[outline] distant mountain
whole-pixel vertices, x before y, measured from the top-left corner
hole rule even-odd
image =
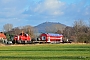
[[[42,23],[34,27],[40,34],[41,32],[44,33],[49,33],[59,31],[57,30],[63,31],[67,26],[63,24],[54,22],[46,22]]]

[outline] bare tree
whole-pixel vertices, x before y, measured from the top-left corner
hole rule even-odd
[[[8,32],[8,31],[12,30],[13,26],[12,24],[5,24],[3,27],[4,31]]]
[[[28,33],[33,39],[34,37],[34,28],[32,26],[28,25],[26,26],[25,26],[22,28],[24,32]]]
[[[73,36],[74,31],[73,33],[73,27],[66,27],[64,31],[63,29],[63,33],[64,37],[68,38],[68,39],[72,38],[70,37]]]
[[[13,35],[16,35],[20,34],[21,30],[19,27],[14,27],[16,28],[12,29],[13,33]]]
[[[80,20],[74,22],[74,27],[73,25],[74,29],[74,35],[76,38],[75,42],[83,42],[87,40],[87,35],[88,37],[87,33],[88,35],[88,27],[85,23],[84,21]]]

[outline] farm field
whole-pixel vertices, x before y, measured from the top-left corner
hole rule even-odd
[[[28,45],[10,45],[0,46],[0,60],[90,60],[90,44],[32,44]]]

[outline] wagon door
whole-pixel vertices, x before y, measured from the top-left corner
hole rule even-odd
[[[50,42],[50,37],[48,37],[48,41],[46,42]]]

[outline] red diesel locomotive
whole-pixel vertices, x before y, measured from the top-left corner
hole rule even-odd
[[[21,34],[15,36],[13,40],[13,44],[18,43],[31,43],[31,38],[28,34],[21,32],[23,33],[19,33]]]

